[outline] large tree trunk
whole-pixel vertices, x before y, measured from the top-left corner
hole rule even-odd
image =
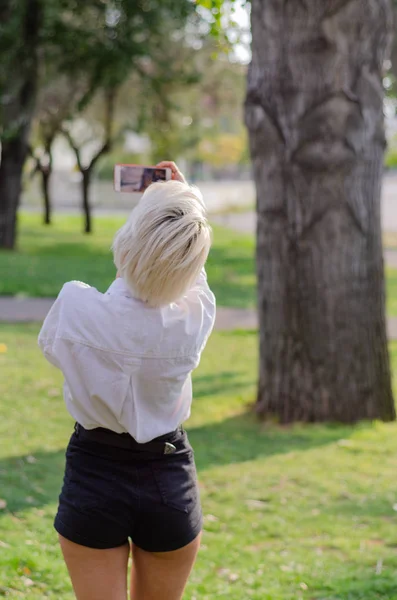
[[[9,73],[1,81],[3,87],[0,91],[0,97],[2,101],[0,117],[1,117],[0,130],[2,129],[0,175],[0,248],[14,249],[16,233],[16,216],[20,197],[23,166],[28,152],[27,140],[34,109],[37,87],[38,65],[37,50],[39,38],[39,32],[42,16],[42,6],[39,0],[27,0],[16,9],[13,2],[7,1],[1,5],[0,16],[3,27],[7,27],[11,19],[11,13],[15,10],[21,10],[20,30],[16,33],[20,38],[20,49],[14,61],[9,64]]]
[[[252,0],[252,63],[249,70],[246,115],[257,190],[257,262],[260,327],[260,365],[257,411],[263,417],[277,417],[281,422],[334,420],[346,422],[376,418],[394,420],[395,412],[391,388],[385,321],[385,299],[380,217],[380,194],[385,142],[382,106],[382,66],[390,36],[392,15],[389,0]]]

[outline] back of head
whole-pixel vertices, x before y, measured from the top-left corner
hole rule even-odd
[[[179,181],[152,183],[146,190],[139,203],[134,209],[125,225],[117,233],[113,241],[114,262],[121,275],[136,297],[146,302],[151,306],[163,306],[181,298],[194,283],[206,261],[211,243],[211,229],[207,221],[205,207],[199,190]]]

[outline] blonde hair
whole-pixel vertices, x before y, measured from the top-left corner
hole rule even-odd
[[[133,210],[128,220],[116,234],[113,243],[114,262],[120,274],[135,296],[154,307],[166,305],[179,299],[192,287],[205,263],[211,244],[211,229],[206,217],[206,210],[199,190],[179,181],[153,183],[148,187],[137,206]]]

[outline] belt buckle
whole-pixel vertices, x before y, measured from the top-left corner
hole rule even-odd
[[[174,444],[167,442],[165,442],[164,445],[164,449],[163,453],[166,455],[175,453],[176,452],[176,448]]]

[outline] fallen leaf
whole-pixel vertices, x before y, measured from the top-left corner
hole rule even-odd
[[[7,505],[7,503],[4,499],[0,499],[0,510],[5,509]]]
[[[33,464],[37,462],[37,460],[34,456],[30,455],[28,456],[27,456],[26,460],[29,464]]]
[[[252,509],[256,509],[263,510],[267,508],[267,504],[268,504],[266,501],[254,499],[248,499],[246,502],[247,506]]]
[[[10,545],[6,543],[1,540],[0,541],[0,547],[3,548],[8,548],[9,546]]]
[[[376,575],[380,575],[382,573],[383,567],[383,561],[384,560],[380,559],[377,562],[377,563],[375,571]]]
[[[300,588],[304,590],[308,590],[308,587],[306,583],[302,582],[300,584]]]
[[[280,568],[283,572],[289,572],[293,571],[292,567],[291,567],[288,565],[281,565]]]
[[[210,522],[214,522],[218,521],[218,518],[215,516],[211,514],[206,514],[204,518],[205,520]]]
[[[22,570],[25,575],[29,575],[31,574],[31,570],[27,567],[25,565]]]
[[[50,397],[56,397],[60,396],[60,390],[57,388],[49,388],[47,391],[47,396]]]
[[[344,439],[342,439],[338,441],[337,444],[342,447],[351,447],[355,444],[350,440]]]
[[[221,568],[219,569],[218,570],[218,575],[221,576],[228,576],[228,575],[230,572],[230,570],[226,568]]]
[[[0,353],[6,353],[8,349],[6,344],[2,343],[0,343]]]

